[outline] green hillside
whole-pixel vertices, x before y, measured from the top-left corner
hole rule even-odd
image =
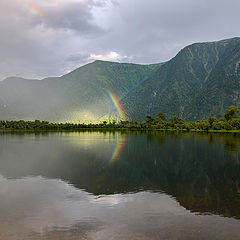
[[[108,91],[111,91],[120,99],[126,96],[128,92],[136,87],[147,78],[160,66],[160,64],[146,65],[142,65],[123,63],[117,63],[102,61],[97,61],[83,66],[68,74],[58,78],[47,78],[40,81],[36,80],[27,80],[19,78],[9,78],[0,83],[0,111],[2,120],[17,119],[31,120],[36,119],[52,121],[97,121],[110,112],[114,114],[114,109],[108,98]]]
[[[240,106],[240,38],[234,38],[216,42],[198,43],[185,47],[171,60],[163,64],[142,65],[126,63],[118,63],[102,61],[96,61],[81,67],[61,77],[49,78],[41,80],[28,80],[20,78],[8,78],[0,83],[0,120],[32,120],[36,119],[60,122],[97,122],[110,119],[116,119],[118,115],[108,97],[109,91],[115,94],[122,105],[129,120],[144,121],[146,115],[156,116],[158,112],[163,112],[169,120],[174,115],[187,120],[204,119],[211,115],[220,117],[230,105]]]
[[[146,80],[135,89],[130,92],[122,101],[125,110],[129,118],[133,120],[144,120],[147,114],[156,116],[158,112],[164,112],[168,119],[174,115],[188,120],[203,119],[211,115],[223,114],[225,110],[231,105],[240,106],[240,37],[221,41],[208,43],[197,43],[186,47],[182,50],[172,59],[157,70],[151,77]]]

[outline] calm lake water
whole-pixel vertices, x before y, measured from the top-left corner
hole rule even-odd
[[[182,134],[158,132],[153,133],[127,132],[30,133],[7,133],[1,132],[0,137],[0,240],[57,239],[126,240],[142,239],[146,240],[165,239],[187,240],[204,239],[209,240],[222,239],[240,240],[240,135],[222,134]]]

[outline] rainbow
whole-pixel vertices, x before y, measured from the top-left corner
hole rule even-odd
[[[108,96],[110,100],[110,101],[117,112],[120,118],[124,120],[126,120],[126,116],[120,103],[118,99],[115,95],[114,93],[109,90],[107,91],[108,95]]]
[[[125,141],[125,135],[120,135],[120,136],[119,140],[118,140],[116,145],[112,153],[109,163],[109,165],[113,164],[119,156],[122,151],[124,147]]]
[[[25,1],[24,3],[22,0],[17,0],[18,2],[24,6],[24,8],[31,12],[33,14],[42,18],[44,17],[43,13],[35,7],[30,4],[30,3]]]

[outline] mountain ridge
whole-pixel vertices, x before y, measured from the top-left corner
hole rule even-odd
[[[148,114],[156,116],[158,112],[163,112],[169,120],[173,115],[189,120],[203,119],[211,115],[219,117],[231,105],[240,106],[240,37],[235,37],[214,42],[206,42],[194,43],[185,47],[177,53],[175,57],[164,63],[150,64],[123,63],[97,60],[80,67],[60,77],[51,77],[40,80],[34,80],[15,77],[8,78],[0,82],[0,112],[2,120],[15,120],[19,119],[30,120],[36,119],[54,121],[86,122],[119,119],[116,106],[112,106],[109,100],[109,92],[114,93],[120,101],[128,120],[143,121]]]
[[[152,73],[161,64],[147,65],[142,65],[126,63],[118,63],[102,61],[96,61],[76,69],[73,71],[60,77],[55,77],[45,78],[40,81],[27,80],[20,78],[10,78],[0,83],[0,105],[1,119],[6,120],[11,119],[15,120],[17,119],[32,120],[36,119],[52,121],[94,121],[100,117],[107,114],[110,109],[114,110],[110,103],[106,91],[111,90],[121,99],[130,90],[135,87]]]
[[[206,43],[196,43],[184,48],[173,58],[167,62],[150,77],[143,82],[127,96],[122,101],[123,106],[128,116],[133,120],[144,120],[146,114],[155,115],[159,112],[164,112],[169,120],[174,115],[189,120],[193,120],[206,118],[210,114],[216,116],[224,113],[225,109],[232,105],[240,105],[239,89],[240,91],[240,74],[238,73],[229,80],[229,87],[224,85],[226,89],[231,89],[229,94],[224,93],[224,100],[222,101],[221,108],[217,107],[220,100],[212,102],[211,99],[215,96],[223,89],[219,86],[217,91],[210,87],[213,82],[219,83],[235,70],[231,69],[226,72],[225,68],[233,68],[235,63],[240,61],[240,38],[234,38],[216,42]],[[233,95],[235,100],[227,101],[227,97]],[[205,90],[204,101],[201,105],[198,103],[204,100],[201,97]],[[231,56],[235,56],[235,60],[227,59]],[[222,71],[222,75],[217,77],[218,71]],[[139,99],[145,99],[144,105]],[[238,91],[234,96],[233,91]],[[195,113],[200,109],[200,114]],[[209,92],[215,90],[211,95]]]

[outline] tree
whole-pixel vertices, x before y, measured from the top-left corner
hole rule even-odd
[[[208,121],[210,125],[211,129],[213,124],[213,123],[218,120],[216,119],[218,118],[216,118],[212,116],[211,115],[208,119]]]
[[[166,119],[165,115],[161,112],[159,112],[157,116],[157,121],[160,122],[164,122]]]
[[[145,121],[149,124],[153,124],[155,120],[151,115],[147,115],[146,118],[147,120]]]
[[[237,114],[239,111],[237,107],[235,106],[230,106],[228,110],[226,110],[225,115],[224,113],[223,118],[226,118],[224,119],[229,120],[237,116]]]
[[[174,116],[174,117],[170,119],[170,122],[174,124],[183,124],[185,121],[182,119],[178,117]]]

